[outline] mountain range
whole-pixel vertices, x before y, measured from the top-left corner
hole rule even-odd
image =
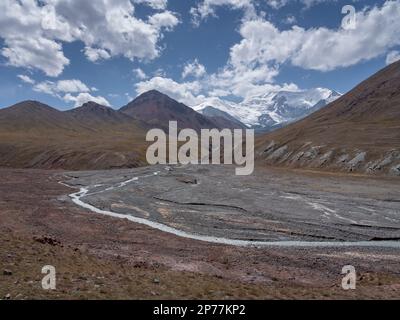
[[[235,121],[229,121],[217,115],[205,116],[157,91],[153,90],[141,95],[118,111],[91,101],[78,108],[66,111],[60,111],[37,101],[25,101],[4,109],[0,109],[0,166],[11,167],[80,170],[85,169],[105,169],[146,165],[145,156],[147,144],[145,140],[146,132],[152,128],[168,129],[169,121],[178,121],[179,128],[191,128],[199,132],[202,128],[233,129],[242,127]]]
[[[249,99],[238,105],[216,98],[211,99],[193,109],[155,90],[144,93],[118,111],[91,101],[74,110],[60,111],[37,101],[25,101],[0,110],[0,167],[34,168],[80,170],[87,169],[104,169],[141,166],[146,164],[145,155],[148,144],[145,140],[146,132],[152,127],[168,129],[169,120],[178,121],[179,128],[191,128],[198,131],[203,128],[242,128],[251,127],[266,130],[273,128],[284,127],[267,133],[260,133],[256,140],[256,160],[261,165],[267,165],[335,171],[343,171],[400,175],[400,62],[395,62],[371,77],[343,96],[328,89],[316,89],[292,92],[286,91],[271,93]]]
[[[218,98],[209,98],[202,103],[193,107],[193,109],[203,114],[222,112],[222,116],[231,120],[233,119],[245,125],[246,127],[255,129],[260,132],[265,132],[274,130],[301,119],[333,102],[341,96],[338,92],[323,88],[315,88],[315,89],[291,91],[281,91],[271,92],[251,97],[240,103],[236,103]]]
[[[125,106],[120,109],[120,112],[125,114],[133,118],[141,121],[152,127],[157,128],[168,129],[169,125],[169,121],[177,121],[179,129],[190,128],[196,130],[218,128],[218,129],[227,128],[231,129],[240,128],[241,124],[237,124],[237,121],[231,121],[224,119],[220,119],[219,115],[203,115],[195,111],[182,103],[180,103],[166,95],[155,90],[151,90],[142,94]]]

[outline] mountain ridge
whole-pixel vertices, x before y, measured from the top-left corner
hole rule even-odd
[[[270,131],[296,121],[325,106],[339,97],[339,93],[333,90],[322,88],[292,91],[285,90],[270,92],[250,97],[239,103],[236,103],[215,97],[207,99],[202,103],[192,108],[199,112],[208,107],[212,107],[228,114],[248,127],[255,129],[260,132]]]
[[[142,94],[126,105],[119,109],[122,112],[131,117],[144,122],[152,126],[163,129],[168,129],[169,125],[169,121],[177,121],[179,130],[180,129],[190,128],[199,131],[202,129],[211,129],[215,128],[222,129],[219,122],[205,116],[182,103],[179,102],[156,90],[151,90]],[[224,123],[226,126],[227,122]]]

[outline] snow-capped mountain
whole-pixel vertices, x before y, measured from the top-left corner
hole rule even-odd
[[[193,107],[193,109],[201,113],[212,107],[228,114],[249,127],[267,131],[301,119],[327,105],[340,97],[340,93],[324,88],[315,88],[315,89],[292,91],[285,91],[271,92],[249,98],[240,103],[236,103],[218,98],[213,97],[207,99],[199,105]]]

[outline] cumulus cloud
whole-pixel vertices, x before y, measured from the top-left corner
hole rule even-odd
[[[275,9],[279,9],[287,5],[289,1],[287,0],[267,0],[267,4],[273,8]]]
[[[85,45],[85,54],[89,60],[96,61],[117,56],[123,56],[129,59],[151,60],[159,56],[161,50],[159,44],[163,36],[163,32],[171,30],[180,22],[175,14],[169,11],[159,12],[149,17],[148,22],[138,18],[134,15],[134,4],[129,0],[119,0],[115,1],[105,0],[90,1],[70,0],[27,0],[23,1],[3,0],[0,3],[0,38],[4,39],[5,46],[0,50],[1,54],[6,57],[10,65],[41,70],[47,75],[53,77],[59,76],[70,62],[65,56],[62,47],[63,42],[82,41]],[[165,10],[168,1],[156,0],[137,1],[133,3],[143,3],[159,10]]]
[[[231,49],[231,60],[234,65],[244,65],[269,64],[289,62],[296,66],[308,69],[324,71],[329,71],[341,67],[347,67],[365,60],[369,60],[385,53],[391,48],[400,44],[398,33],[400,26],[400,1],[388,1],[381,7],[375,7],[370,10],[366,9],[357,13],[357,27],[353,30],[318,28],[305,29],[295,26],[288,30],[279,31],[271,22],[261,19],[244,22],[240,30],[243,40]]]
[[[389,53],[386,58],[386,64],[388,65],[400,60],[400,52],[398,51],[393,51],[389,52]]]
[[[330,1],[331,2],[337,2],[337,0],[290,0],[292,1],[286,0],[267,0],[267,4],[274,9],[280,9],[285,6],[291,3],[296,2],[303,4],[305,8],[309,8],[315,5],[326,2]],[[354,2],[359,1],[357,0],[348,0]]]
[[[233,9],[243,9],[247,18],[253,17],[256,15],[254,5],[252,0],[204,0],[196,6],[191,8],[190,12],[192,16],[192,21],[195,25],[199,25],[201,21],[211,16],[216,16],[216,8],[223,6]]]
[[[84,52],[88,60],[95,62],[99,60],[106,60],[111,58],[111,57],[110,53],[106,50],[102,49],[96,49],[89,47],[85,47]]]
[[[48,81],[41,82],[36,84],[33,88],[34,91],[49,94],[57,97],[59,94],[66,93],[73,93],[84,92],[86,93],[91,91],[84,83],[79,80],[74,79],[72,80],[61,80],[56,82]]]
[[[192,63],[188,62],[184,67],[184,69],[182,73],[182,78],[186,78],[190,76],[192,76],[196,78],[200,78],[206,74],[206,70],[205,66],[199,63],[198,59],[195,59]]]
[[[145,72],[140,68],[137,68],[133,70],[134,73],[137,78],[141,80],[147,79],[147,76]]]
[[[111,106],[107,99],[101,96],[93,96],[89,93],[86,92],[82,93],[77,94],[79,95],[74,96],[70,93],[66,94],[63,98],[64,101],[69,102],[73,102],[75,108],[82,106],[83,104],[91,101],[97,103],[101,105],[110,107]]]
[[[158,90],[166,94],[175,99],[188,105],[194,105],[200,102],[205,97],[199,94],[202,88],[201,84],[197,81],[189,82],[179,83],[171,79],[157,76],[147,81],[139,82],[141,83],[136,84],[136,92],[139,94],[146,92],[153,89]]]
[[[28,76],[26,75],[18,75],[17,77],[23,82],[29,84],[35,84],[35,80],[34,80]]]
[[[227,95],[233,95],[239,97],[244,98],[265,92],[272,89],[271,83],[273,83],[275,76],[279,73],[277,69],[265,65],[259,66],[249,66],[241,65],[241,66],[230,63],[223,70],[212,75],[206,81],[205,85],[213,90],[221,90],[228,93]],[[281,86],[275,85],[274,88],[277,88]]]
[[[155,9],[161,10],[166,8],[167,6],[168,1],[166,0],[133,0],[134,3],[143,4],[145,4]]]
[[[95,88],[90,88],[85,84],[81,81],[76,79],[70,80],[60,80],[55,82],[51,81],[45,81],[38,83],[33,86],[33,90],[37,92],[48,94],[60,99],[68,103],[72,102],[74,103],[74,107],[78,107],[87,102],[92,101],[106,106],[110,106],[110,103],[104,97],[100,96],[94,96],[90,93],[98,90]]]
[[[172,30],[178,23],[179,25],[179,20],[172,12],[168,11],[165,11],[161,13],[157,13],[149,17],[149,23],[153,26],[159,30],[159,29],[166,28],[166,30]]]
[[[38,69],[43,71],[47,76],[55,77],[61,74],[65,66],[69,65],[70,61],[63,54],[61,45],[55,41],[42,38],[12,38],[6,37],[5,40],[6,47],[1,50],[1,54],[8,59],[8,64],[17,67],[24,67],[30,69]],[[0,26],[0,37],[2,32]]]

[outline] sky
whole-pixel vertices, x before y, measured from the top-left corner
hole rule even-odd
[[[190,106],[198,105],[211,97],[240,102],[253,96],[281,90],[297,91],[318,87],[323,87],[345,93],[374,73],[400,58],[400,0],[373,1],[365,0],[182,0],[0,0],[0,109],[24,100],[38,100],[61,110],[76,108],[89,100],[118,109],[145,91],[157,89]]]

